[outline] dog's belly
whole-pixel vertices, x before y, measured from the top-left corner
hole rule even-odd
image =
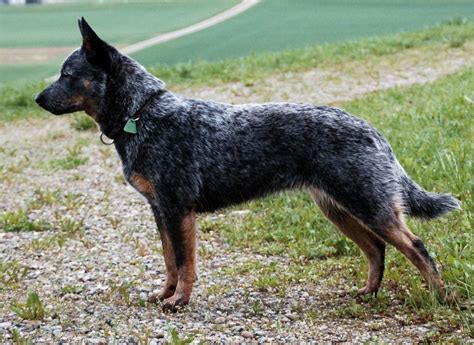
[[[216,186],[206,186],[200,193],[196,207],[196,212],[212,212],[225,207],[241,203],[268,195],[278,191],[292,187],[297,187],[300,183],[295,184],[290,182],[290,179],[283,179],[281,177],[269,176],[265,179],[249,180],[244,180],[240,183],[233,181],[234,183],[221,184]],[[298,179],[297,177],[293,178],[293,182]]]
[[[203,195],[197,204],[196,211],[201,213],[206,212],[213,212],[219,209],[229,206],[245,202],[256,198],[261,197],[269,193],[267,190],[266,192],[240,193],[228,193],[224,195],[220,193],[216,193]]]

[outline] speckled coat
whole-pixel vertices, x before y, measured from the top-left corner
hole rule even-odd
[[[422,242],[408,230],[403,220],[403,214],[431,219],[459,206],[457,200],[450,196],[426,192],[409,178],[395,157],[389,144],[369,123],[336,108],[306,104],[278,103],[233,105],[183,97],[168,91],[163,82],[150,74],[136,62],[102,41],[83,19],[79,23],[83,37],[83,45],[69,56],[63,65],[60,78],[37,97],[37,102],[55,115],[84,110],[97,121],[103,133],[113,139],[127,180],[149,200],[161,233],[168,275],[164,289],[158,297],[171,307],[188,303],[195,278],[195,212],[210,212],[220,208],[288,188],[308,188],[326,216],[344,233],[358,244],[369,260],[369,278],[361,293],[377,292],[383,275],[385,242],[392,244],[405,254],[419,269],[426,280],[441,292],[444,288],[440,277]],[[127,133],[122,129],[129,119],[136,119],[137,134]]]

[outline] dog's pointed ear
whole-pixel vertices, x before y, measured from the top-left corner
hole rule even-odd
[[[86,55],[87,60],[92,64],[105,69],[108,70],[110,69],[111,61],[110,50],[108,44],[101,39],[99,37],[94,31],[82,16],[78,21],[79,27],[83,40],[82,47]]]

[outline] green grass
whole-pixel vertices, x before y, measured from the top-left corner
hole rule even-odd
[[[275,53],[262,54],[238,59],[230,59],[219,62],[210,63],[202,62],[172,66],[157,66],[149,71],[166,81],[171,89],[176,86],[203,85],[218,85],[219,83],[239,81],[249,83],[273,74],[291,71],[301,71],[329,64],[343,63],[347,61],[367,59],[376,56],[393,54],[410,48],[423,47],[436,47],[447,43],[456,45],[462,42],[474,39],[474,21],[454,20],[431,28],[409,33],[396,34],[378,38],[373,38],[344,43],[318,46]],[[34,95],[46,86],[44,82],[12,87],[3,86],[0,90],[0,123],[27,118],[37,118],[51,115],[39,108],[34,101]]]
[[[0,262],[0,290],[6,288],[13,288],[19,286],[19,285],[28,272],[29,268],[21,265],[17,262],[13,261],[7,261],[3,262]]]
[[[58,59],[44,63],[20,64],[0,64],[0,87],[7,85],[13,86],[20,85],[33,81],[39,81],[52,76],[58,73],[59,67],[63,60]]]
[[[431,253],[442,266],[442,275],[450,290],[457,290],[459,305],[465,305],[474,294],[474,239],[472,235],[474,206],[473,199],[473,165],[474,119],[472,115],[474,108],[474,70],[470,69],[431,84],[395,89],[374,93],[361,99],[342,104],[343,108],[368,120],[387,137],[401,163],[413,179],[430,191],[451,193],[462,201],[462,209],[437,220],[426,222],[410,219],[408,223],[413,232],[421,237]],[[252,212],[241,219],[229,216],[219,221],[203,220],[200,229],[205,232],[214,231],[220,232],[231,245],[247,247],[262,254],[279,254],[288,253],[296,260],[303,260],[332,257],[359,257],[359,251],[352,243],[339,234],[329,222],[325,219],[305,192],[287,192],[279,195],[241,205],[233,209],[247,209]],[[395,250],[390,250],[388,254],[385,286],[393,286],[405,298],[408,305],[418,309],[443,308],[422,286],[420,278],[411,264]],[[342,265],[354,274],[354,278],[360,286],[366,278],[365,265],[359,260],[352,260]],[[405,294],[404,287],[408,287],[409,295]]]
[[[288,1],[280,0],[264,0],[254,8],[219,25],[133,54],[143,65],[185,63],[191,61],[214,61],[230,58],[241,57],[264,52],[275,52],[290,49],[302,48],[318,44],[333,43],[418,29],[458,16],[474,17],[474,3],[470,0],[299,0]]]
[[[54,159],[49,161],[42,165],[41,167],[47,170],[68,170],[73,169],[88,162],[88,157],[81,156],[81,152],[82,146],[78,144],[71,147],[67,148],[68,154],[65,158]]]
[[[129,44],[158,34],[175,30],[193,24],[222,11],[238,3],[238,0],[182,0],[178,1],[131,1],[126,3],[120,2],[59,4],[43,6],[0,6],[0,20],[1,26],[0,47],[35,47],[78,46],[81,40],[77,25],[77,19],[84,16],[97,32],[108,41],[114,44]]]
[[[27,212],[21,209],[10,212],[5,212],[0,215],[0,231],[10,232],[31,231],[47,231],[52,229],[52,225],[48,222],[44,220],[34,221],[29,219]]]
[[[46,311],[41,300],[37,292],[33,292],[29,293],[27,299],[25,303],[23,303],[16,301],[12,301],[11,309],[16,315],[25,320],[40,320],[44,319],[46,315]]]
[[[97,129],[97,125],[95,121],[89,116],[83,113],[79,113],[74,115],[71,123],[71,127],[78,131],[84,131]]]
[[[325,64],[336,64],[356,60],[367,59],[373,56],[379,56],[393,54],[411,48],[437,46],[444,44],[451,46],[458,46],[469,40],[474,39],[474,21],[463,19],[454,19],[432,27],[412,32],[395,34],[373,38],[367,38],[343,43],[320,45],[305,48],[273,53],[265,53],[241,58],[229,59],[217,62],[198,62],[179,64],[172,66],[157,66],[148,69],[154,74],[165,81],[170,85],[178,84],[182,85],[217,84],[223,82],[237,82],[250,83],[261,78],[277,73],[300,71],[318,67]]]

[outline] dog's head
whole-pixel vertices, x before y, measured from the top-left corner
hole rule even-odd
[[[122,55],[113,47],[109,45],[101,39],[97,35],[82,17],[79,21],[79,26],[83,41],[82,46],[71,53],[64,62],[61,68],[59,78],[52,84],[36,96],[36,102],[44,109],[56,115],[58,115],[80,111],[85,111],[97,120],[97,115],[99,110],[102,106],[108,77],[112,74],[117,62]]]

